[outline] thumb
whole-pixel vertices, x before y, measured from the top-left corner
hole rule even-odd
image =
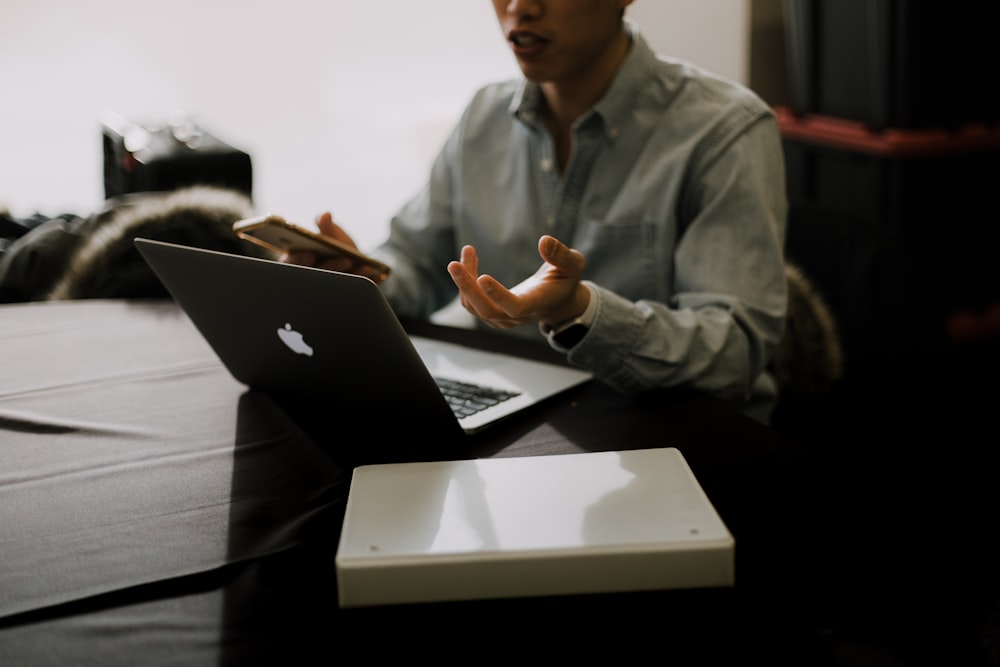
[[[316,224],[320,232],[331,237],[335,235],[335,227],[332,214],[329,212],[324,212],[316,217]]]
[[[540,237],[538,249],[541,258],[546,262],[561,269],[577,272],[582,272],[584,261],[582,253],[570,248],[554,237],[547,235]]]
[[[327,211],[316,217],[316,224],[321,234],[332,238],[337,241],[356,248],[356,244],[349,234],[333,220],[332,214]]]

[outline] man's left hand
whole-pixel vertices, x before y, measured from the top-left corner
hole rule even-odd
[[[541,322],[554,327],[584,313],[589,302],[590,292],[581,282],[585,261],[583,254],[567,246],[550,235],[540,237],[538,249],[543,264],[534,274],[510,290],[489,275],[479,275],[477,251],[471,246],[465,246],[461,253],[461,260],[449,262],[448,271],[460,291],[460,301],[466,310],[492,327],[505,329],[531,322]]]

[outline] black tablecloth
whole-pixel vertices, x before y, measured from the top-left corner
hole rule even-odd
[[[867,473],[853,453],[820,456],[803,443],[789,441],[717,399],[681,392],[659,392],[631,401],[594,382],[468,439],[461,457],[516,456],[669,446],[680,449],[736,540],[736,586],[730,589],[671,591],[340,610],[337,605],[334,559],[352,467],[364,461],[364,448],[349,430],[329,428],[333,405],[317,416],[314,407],[276,401],[234,381],[184,315],[169,301],[93,301],[0,306],[0,664],[326,664],[340,659],[418,658],[460,662],[491,657],[579,659],[601,653],[631,659],[656,653],[711,664],[754,655],[776,664],[818,664],[843,650],[836,637],[869,642],[873,633],[895,652],[902,643],[928,655],[955,654],[978,641],[951,642],[968,624],[941,624],[966,612],[915,603],[926,590],[941,592],[941,572],[915,582],[914,567],[897,568],[924,545],[943,531],[912,533],[913,519],[900,521],[902,498],[877,507],[868,503],[886,470]],[[414,325],[417,332],[536,356],[546,349],[470,331]],[[412,458],[421,458],[419,429],[383,424],[363,428],[399,439]],[[969,590],[970,574],[956,572],[950,559],[948,605]]]
[[[0,617],[212,569],[294,546],[346,487],[345,472],[316,449],[273,403],[233,381],[184,316],[168,303],[79,302],[6,308],[0,326],[4,370],[0,380],[0,527]]]

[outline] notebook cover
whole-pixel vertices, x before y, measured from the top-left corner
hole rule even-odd
[[[663,589],[731,586],[734,582],[734,540],[677,448],[470,460],[377,464],[355,467],[335,562],[341,607]]]

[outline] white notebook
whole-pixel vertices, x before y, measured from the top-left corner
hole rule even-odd
[[[664,589],[732,586],[734,582],[734,540],[679,451],[674,448],[509,458],[364,465],[354,469],[336,560],[340,607],[351,607],[407,603]]]

